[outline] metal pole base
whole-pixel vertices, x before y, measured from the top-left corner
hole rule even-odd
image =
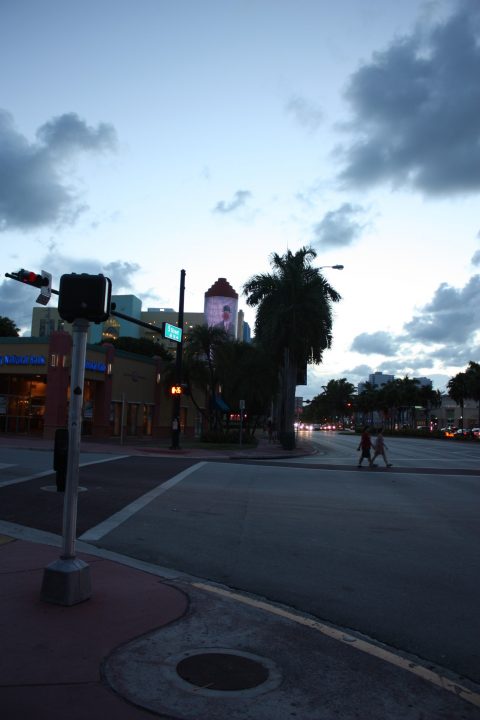
[[[45,568],[44,573],[41,591],[41,599],[47,602],[61,605],[70,606],[84,601],[90,598],[91,594],[91,589],[90,568],[88,564],[77,558],[59,558]]]

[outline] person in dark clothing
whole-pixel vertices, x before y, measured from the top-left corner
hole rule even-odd
[[[371,452],[372,446],[373,448],[370,434],[368,425],[366,426],[363,431],[361,436],[359,445],[357,449],[359,452],[361,449],[361,455],[358,463],[358,467],[361,467],[364,459],[367,459],[370,467],[372,466]]]

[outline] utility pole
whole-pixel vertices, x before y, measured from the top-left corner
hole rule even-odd
[[[176,385],[181,388],[182,384],[182,370],[183,348],[184,303],[185,285],[186,270],[182,269],[180,275],[179,311],[178,312],[178,327],[182,330],[181,339],[177,344],[176,351],[175,378]],[[176,394],[173,396],[172,411],[172,438],[171,449],[179,449],[180,419],[181,394]]]

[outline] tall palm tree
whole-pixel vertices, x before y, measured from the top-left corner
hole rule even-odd
[[[293,425],[295,414],[295,393],[298,369],[309,363],[317,364],[321,363],[325,349],[330,348],[332,340],[332,303],[340,300],[340,295],[326,280],[318,269],[311,265],[317,254],[312,248],[303,247],[295,253],[288,251],[283,255],[275,253],[271,256],[271,266],[274,272],[254,275],[243,285],[243,292],[246,296],[247,305],[257,308],[255,327],[255,339],[269,350],[273,361],[281,373],[281,396],[277,415],[281,441],[286,447],[293,448],[295,444]]]

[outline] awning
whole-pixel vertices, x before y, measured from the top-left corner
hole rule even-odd
[[[222,397],[218,395],[214,395],[214,403],[215,409],[217,409],[224,413],[229,412],[230,408],[229,407],[225,402]]]

